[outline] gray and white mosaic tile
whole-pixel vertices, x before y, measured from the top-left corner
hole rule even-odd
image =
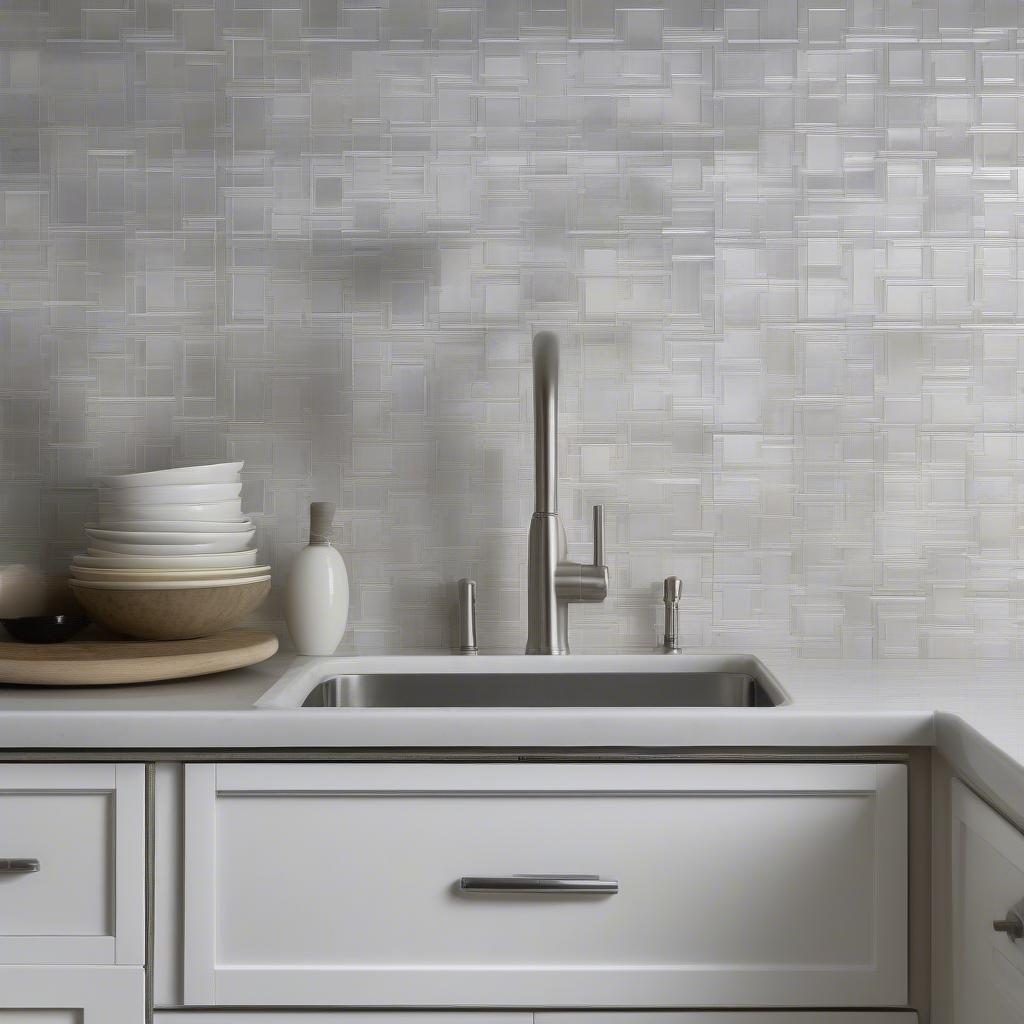
[[[483,644],[518,650],[525,635],[526,526],[532,503],[529,339],[542,326],[563,335],[561,501],[575,555],[585,555],[591,502],[607,505],[613,595],[603,606],[572,609],[575,650],[646,649],[658,639],[660,578],[682,576],[686,643],[828,656],[1018,656],[1024,653],[1021,506],[1024,477],[1022,421],[1024,6],[1009,0],[294,0],[9,0],[0,9],[0,557],[62,568],[94,512],[96,474],[245,458],[245,500],[280,579],[304,536],[304,505],[316,497],[339,501],[339,537],[354,583],[349,647],[362,651],[447,647],[452,580],[476,576]]]

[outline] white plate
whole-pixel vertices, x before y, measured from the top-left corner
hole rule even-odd
[[[255,535],[255,530],[250,530],[243,533],[229,532],[200,533],[141,531],[121,531],[87,528],[86,533],[94,545],[102,549],[118,551],[125,548],[144,547],[148,548],[161,547],[180,548],[182,553],[186,553],[185,549],[206,546],[208,551],[195,551],[191,553],[217,553],[241,550],[247,547]],[[173,550],[166,552],[148,552],[173,554],[177,552]],[[128,550],[122,553],[146,553]]]
[[[237,522],[195,521],[162,521],[158,520],[148,521],[114,521],[87,525],[86,530],[135,533],[142,532],[204,534],[242,533],[253,530],[253,523],[248,519]]]
[[[204,579],[243,580],[250,577],[268,575],[271,571],[271,566],[257,566],[242,568],[181,570],[183,571],[90,568],[72,565],[70,571],[72,576],[85,581],[106,582],[156,581],[165,580],[170,581]]]
[[[101,501],[99,511],[101,525],[110,522],[161,521],[203,521],[236,522],[242,520],[241,503],[240,498],[229,501],[210,503],[176,504],[130,506],[109,504]]]
[[[97,538],[90,538],[90,548],[102,553],[113,553],[125,555],[146,555],[172,557],[187,555],[218,554],[243,550],[251,541],[254,533],[230,534],[217,535],[220,539],[213,541],[182,543],[131,543],[110,541]]]
[[[136,473],[106,476],[100,478],[100,482],[107,487],[118,488],[203,483],[228,483],[235,482],[245,462],[230,463],[203,465]]]
[[[254,548],[245,551],[217,554],[169,557],[116,554],[89,549],[87,553],[74,555],[73,565],[93,568],[122,569],[135,569],[151,571],[202,569],[239,568],[256,566],[259,551]]]
[[[270,574],[242,580],[207,580],[160,582],[89,582],[73,579],[69,581],[69,587],[76,589],[111,590],[126,591],[161,590],[174,590],[216,587],[239,586],[271,580]]]
[[[191,504],[229,501],[240,497],[242,483],[232,483],[190,484],[121,488],[101,488],[100,502],[121,508],[142,505]]]

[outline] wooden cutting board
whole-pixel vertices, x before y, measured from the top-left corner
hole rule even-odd
[[[97,686],[162,681],[221,672],[254,664],[270,658],[278,649],[278,637],[268,632],[234,628],[211,637],[173,641],[97,640],[44,645],[0,641],[0,684],[29,684],[51,686]]]

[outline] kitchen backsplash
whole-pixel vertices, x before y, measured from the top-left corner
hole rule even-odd
[[[591,503],[607,504],[611,599],[571,611],[574,649],[647,649],[659,638],[661,577],[682,577],[684,642],[814,656],[1003,656],[1024,654],[1021,494],[1024,483],[1021,382],[1023,9],[1015,0],[907,2],[644,0],[363,0],[108,0],[4,4],[0,19],[0,302],[3,559],[63,568],[94,513],[96,474],[245,458],[245,501],[280,580],[304,536],[309,499],[338,500],[340,545],[354,584],[347,650],[447,648],[455,579],[476,577],[483,647],[520,650],[525,636],[526,529],[532,505],[531,332],[542,326],[562,334],[561,501],[574,556],[587,555]]]

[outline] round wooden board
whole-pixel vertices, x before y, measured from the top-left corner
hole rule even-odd
[[[0,641],[0,684],[27,684],[51,686],[98,686],[163,681],[226,671],[258,663],[271,657],[278,650],[278,638],[273,634],[259,630],[231,629],[211,637],[170,641],[102,640],[45,645]]]

